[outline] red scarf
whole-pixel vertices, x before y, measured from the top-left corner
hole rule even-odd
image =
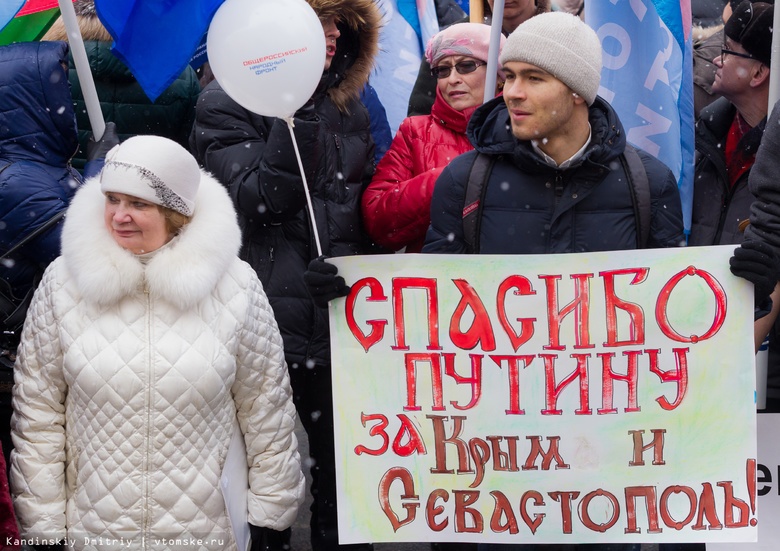
[[[742,175],[749,171],[755,160],[755,149],[751,147],[749,152],[743,147],[739,147],[741,139],[752,129],[739,113],[736,113],[728,134],[724,151],[728,174],[729,184],[732,188]]]

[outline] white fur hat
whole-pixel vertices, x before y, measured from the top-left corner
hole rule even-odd
[[[187,216],[192,215],[201,175],[197,162],[191,154],[179,144],[169,139],[157,136],[145,135],[132,137],[111,149],[106,156],[105,164],[100,174],[101,189],[103,193],[110,192],[127,194],[171,209]]]
[[[543,69],[568,86],[590,105],[594,102],[599,88],[602,64],[602,49],[600,41],[596,33],[578,17],[564,12],[551,12],[538,15],[527,20],[520,25],[509,35],[500,57],[500,64],[515,61],[524,62]]]

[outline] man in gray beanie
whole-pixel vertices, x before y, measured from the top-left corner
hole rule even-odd
[[[625,133],[616,113],[598,94],[601,68],[601,45],[596,33],[577,17],[560,11],[536,16],[520,25],[508,38],[499,61],[507,78],[503,96],[485,103],[473,114],[467,133],[476,150],[455,158],[437,180],[432,207],[432,220],[423,252],[459,253],[528,254],[578,252],[677,246],[684,242],[680,200],[675,179],[666,166],[645,152],[627,146]]]
[[[476,150],[455,158],[437,179],[432,199],[431,221],[423,251],[432,253],[535,254],[599,251],[678,246],[684,243],[680,197],[674,177],[664,164],[642,151],[628,147],[622,125],[612,107],[597,95],[601,69],[601,44],[595,32],[573,14],[557,12],[538,15],[521,24],[507,39],[499,61],[507,78],[503,95],[482,105],[473,113],[467,133]],[[606,544],[591,545],[575,544],[554,547],[557,549],[639,550],[640,544]],[[519,545],[479,545],[479,550],[520,550],[549,549],[542,544]]]

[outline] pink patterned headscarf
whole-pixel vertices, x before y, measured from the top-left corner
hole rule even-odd
[[[489,46],[491,26],[479,23],[460,23],[451,26],[437,33],[428,43],[425,54],[425,58],[432,67],[442,58],[448,56],[468,56],[488,63]],[[499,50],[495,55],[497,59],[505,41],[503,34],[500,39]]]

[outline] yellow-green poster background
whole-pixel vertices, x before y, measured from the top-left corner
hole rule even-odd
[[[755,390],[752,286],[729,273],[728,262],[733,246],[669,250],[650,250],[562,255],[507,256],[391,255],[332,259],[352,289],[352,296],[331,302],[330,309],[340,537],[342,542],[441,541],[520,543],[755,541],[757,512],[749,499],[747,463],[756,456]],[[690,266],[711,275],[726,293],[725,319],[716,335],[700,342],[677,342],[662,333],[656,320],[656,308],[663,286]],[[517,470],[495,471],[491,452],[481,482],[474,488],[475,472],[458,472],[456,445],[443,444],[450,474],[432,473],[436,463],[432,415],[452,435],[454,416],[463,416],[460,439],[476,451],[490,449],[490,436],[505,453],[514,441]],[[666,310],[670,326],[682,336],[706,334],[716,316],[715,295],[700,275],[687,275],[672,289]],[[642,307],[646,334],[642,344],[607,347],[604,272],[647,268],[645,280],[631,285],[633,274],[615,276],[615,296]],[[454,280],[466,280],[485,306],[495,338],[495,350],[460,350],[450,340],[450,324],[462,295]],[[593,274],[588,283],[589,347],[577,347],[574,311],[561,321],[560,342],[564,350],[550,350],[545,275],[557,275],[558,310],[573,300],[576,293],[574,274]],[[471,386],[442,374],[442,409],[434,409],[431,364],[417,361],[414,398],[410,398],[405,354],[455,354],[455,371],[463,378],[471,374],[470,355],[482,355],[481,396],[474,408],[459,410],[472,399]],[[417,278],[436,283],[439,350],[429,350],[429,306],[425,290],[410,287],[402,291],[405,350],[396,350],[393,279]],[[580,413],[580,378],[561,390],[558,404],[560,415],[545,415],[545,364],[540,354],[555,354],[555,381],[558,385],[577,365],[573,354],[587,354],[587,414]],[[602,354],[613,353],[611,370],[619,375],[627,372],[627,351],[639,350],[636,379],[638,411],[626,412],[628,384],[614,381],[614,413],[598,414],[602,404]],[[676,370],[674,349],[687,349],[688,387],[681,404],[674,409],[664,410],[657,399],[676,400],[678,383],[662,381],[649,367],[650,349],[658,349],[658,369],[669,372]],[[529,355],[535,358],[518,372],[521,415],[510,414],[508,368],[491,360],[490,355]],[[482,531],[474,531],[474,515],[465,514],[466,530],[457,533],[454,510],[457,492],[480,492],[471,507],[483,518]],[[500,301],[515,332],[521,331],[519,319],[534,318],[534,336],[515,352],[499,318]],[[653,446],[641,453],[644,465],[629,466],[634,457],[633,431],[643,431],[643,444],[651,445],[654,431],[663,431],[663,464],[653,465]],[[553,461],[546,470],[537,456],[534,470],[523,470],[534,436],[538,436],[545,452],[557,436],[561,461]],[[503,281],[517,275],[527,278],[536,294],[496,296]],[[500,492],[512,507],[493,521],[506,527],[513,516],[517,534],[491,527],[496,501],[490,492]],[[379,483],[384,475],[404,471],[411,475],[413,491],[405,491],[399,477],[382,496]],[[366,335],[386,320],[383,338],[365,350],[352,330]],[[403,456],[392,451],[396,437],[399,450],[409,443],[410,430],[401,431],[402,419],[410,425],[420,453]],[[618,309],[618,340],[629,340],[629,315]],[[571,530],[564,519],[561,493],[571,496]],[[744,518],[728,503],[727,490],[744,503]],[[384,299],[371,300],[366,278],[373,278]],[[523,494],[538,491],[545,503],[521,502]],[[649,516],[663,508],[667,517],[656,516],[659,530],[651,530]],[[713,510],[700,506],[700,499],[711,489]],[[636,504],[636,531],[628,518],[629,504]],[[466,331],[472,318],[467,307],[459,328]],[[384,454],[356,453],[357,446],[376,451],[387,445]],[[639,488],[640,499],[630,499],[628,489]],[[677,488],[689,487],[694,502]],[[654,488],[653,505],[643,497]],[[592,527],[615,522],[603,532]],[[541,518],[534,534],[529,525]],[[347,315],[355,320],[351,331]]]

